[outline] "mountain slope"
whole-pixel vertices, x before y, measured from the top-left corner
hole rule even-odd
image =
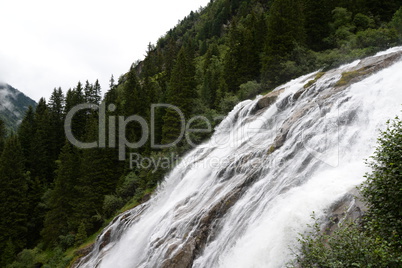
[[[17,126],[21,121],[25,113],[29,106],[36,107],[36,102],[28,97],[18,90],[7,84],[0,84],[0,117],[5,123],[7,128],[11,130],[16,130]]]

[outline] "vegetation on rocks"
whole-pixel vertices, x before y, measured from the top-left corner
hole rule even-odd
[[[293,264],[288,265],[294,267],[401,267],[402,263],[402,182],[401,178],[402,162],[402,121],[398,118],[388,122],[386,131],[381,132],[378,142],[378,147],[368,164],[371,168],[371,172],[365,175],[366,179],[360,189],[364,200],[368,206],[368,210],[362,218],[354,222],[344,222],[332,233],[328,234],[320,229],[320,222],[316,220],[311,232],[302,236],[299,240],[301,245],[301,252],[297,254]]]

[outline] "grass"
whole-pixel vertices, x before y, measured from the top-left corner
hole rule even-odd
[[[311,86],[319,80],[317,79],[319,79],[326,73],[324,72],[318,72],[315,77],[315,78],[307,82],[304,86],[305,89],[309,88]]]
[[[365,67],[357,70],[348,72],[343,72],[342,75],[341,79],[334,85],[337,87],[339,87],[347,85],[353,79],[360,76],[367,74],[368,72]]]

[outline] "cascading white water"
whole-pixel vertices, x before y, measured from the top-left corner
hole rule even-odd
[[[302,233],[312,221],[310,217],[313,211],[319,217],[325,215],[330,206],[363,181],[363,174],[368,171],[363,161],[373,153],[379,129],[384,126],[386,121],[398,114],[402,107],[402,60],[345,88],[334,87],[343,72],[359,65],[358,61],[328,72],[307,89],[302,86],[315,77],[315,73],[294,80],[276,90],[284,90],[273,105],[261,110],[257,107],[261,97],[239,103],[220,125],[211,139],[190,152],[168,176],[149,202],[121,215],[105,229],[91,253],[79,263],[79,267],[231,267],[283,267],[292,257],[291,247],[297,247],[298,233]],[[377,58],[400,52],[402,48],[396,48],[376,55]]]

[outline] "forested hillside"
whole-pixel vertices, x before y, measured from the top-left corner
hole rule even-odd
[[[319,69],[327,69],[402,43],[402,0],[385,1],[283,0],[214,0],[208,6],[190,14],[155,43],[148,46],[145,59],[135,63],[116,81],[111,77],[109,88],[101,89],[98,81],[79,83],[69,90],[55,89],[48,100],[41,99],[36,107],[28,110],[16,134],[6,137],[0,129],[0,194],[2,202],[0,206],[0,267],[33,267],[42,263],[46,267],[65,267],[83,251],[75,252],[93,242],[94,234],[111,221],[115,214],[146,201],[171,166],[153,167],[130,166],[128,152],[155,159],[176,158],[210,136],[212,132],[187,133],[192,145],[183,139],[173,147],[154,146],[170,144],[180,136],[181,118],[170,109],[160,108],[151,109],[151,104],[168,103],[179,108],[187,120],[196,115],[203,115],[216,125],[221,115],[226,115],[237,102],[270,91],[280,84],[298,76]],[[140,148],[128,149],[122,162],[119,155],[121,117],[126,118],[137,115],[154,124],[152,134]],[[96,148],[81,149],[74,146],[66,139],[65,121],[69,111],[81,103],[93,103],[92,107],[75,113],[70,126],[76,140],[87,142],[99,141]],[[138,142],[146,132],[139,124],[127,123],[124,134],[128,142]],[[207,128],[205,120],[191,121],[191,128]],[[100,128],[105,130],[107,142],[103,145]],[[96,109],[100,104],[104,109]],[[101,90],[105,91],[103,100]]]
[[[29,106],[35,107],[36,105],[35,101],[34,101],[25,95],[21,92],[9,85],[0,83],[0,118],[4,123],[8,131],[15,131],[23,118],[25,113]]]

